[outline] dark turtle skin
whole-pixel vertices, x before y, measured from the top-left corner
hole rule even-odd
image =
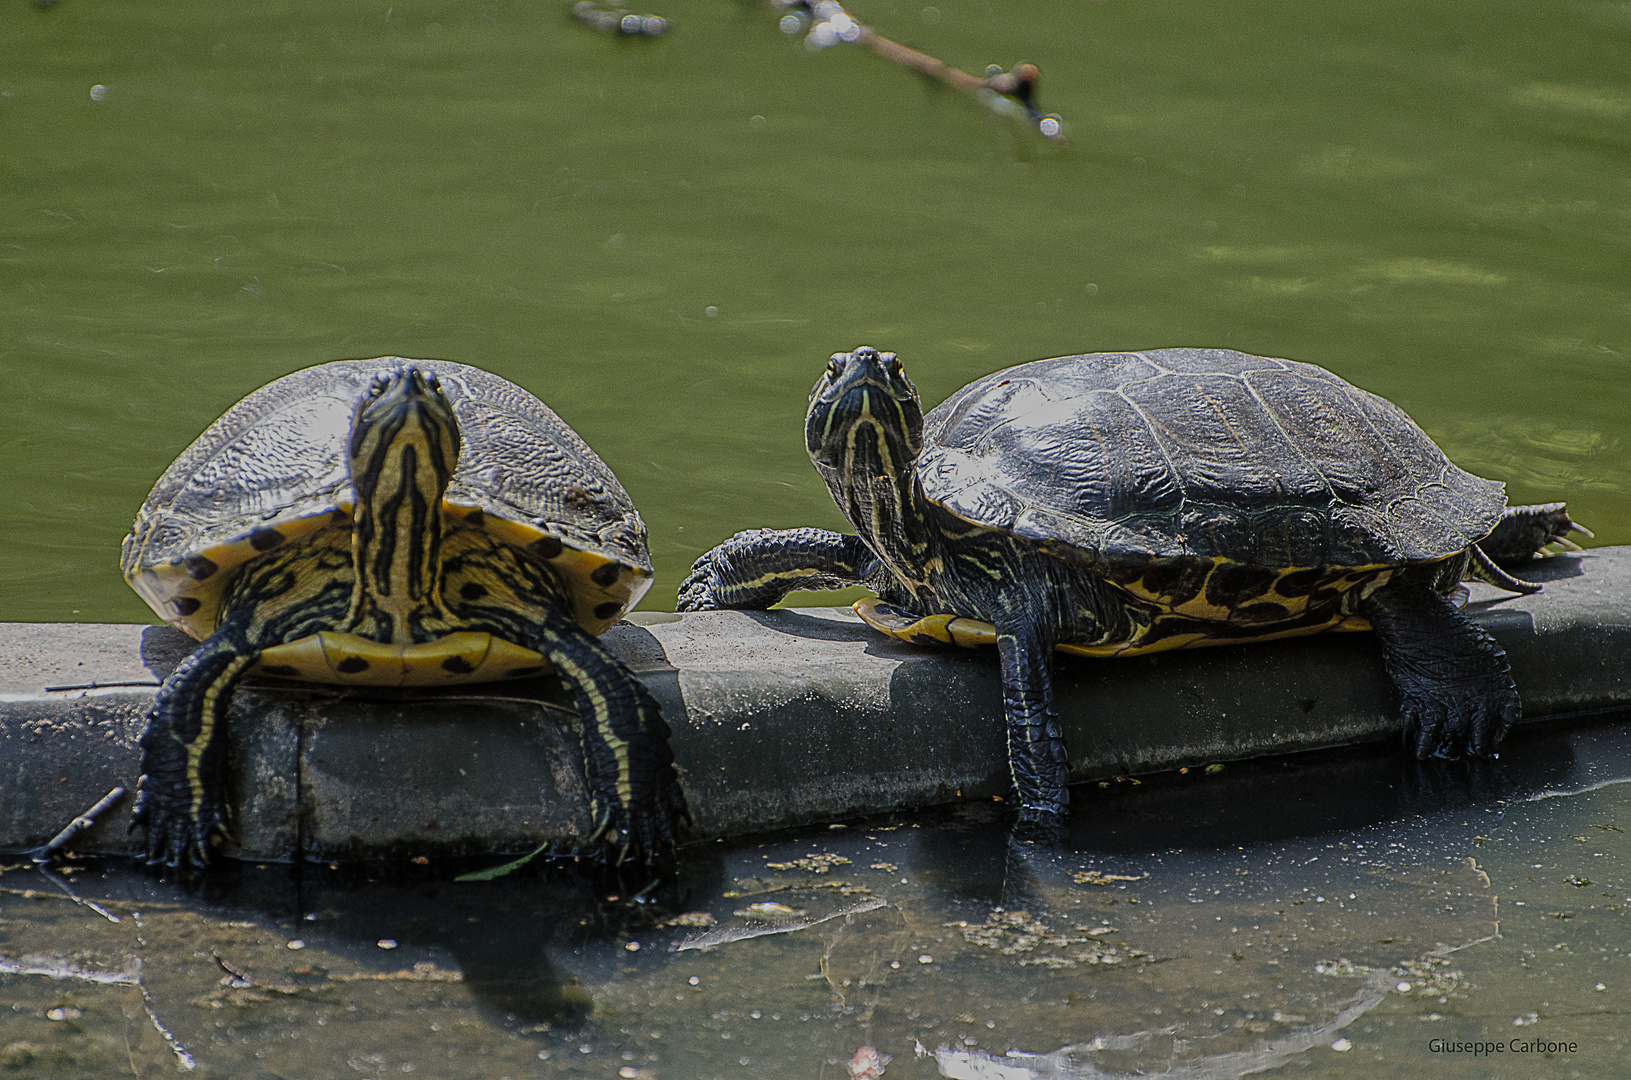
[[[653,578],[644,525],[612,472],[564,422],[528,391],[481,369],[446,361],[385,358],[325,364],[293,373],[250,394],[201,435],[159,479],[125,541],[121,563],[127,580],[161,616],[201,640],[159,689],[146,723],[134,822],[144,828],[150,866],[203,868],[217,842],[229,838],[226,714],[235,689],[247,674],[364,685],[426,686],[557,675],[578,708],[593,831],[581,849],[597,858],[647,863],[671,850],[685,807],[658,702],[597,638],[640,598]]]
[[[1068,805],[1066,753],[1052,706],[1050,666],[1054,648],[1092,655],[1123,655],[1348,629],[1374,629],[1399,696],[1404,736],[1418,757],[1490,756],[1521,710],[1504,652],[1450,597],[1468,577],[1518,593],[1538,590],[1495,565],[1525,561],[1575,528],[1562,504],[1508,508],[1502,485],[1459,470],[1399,408],[1312,365],[1221,350],[1180,349],[1054,358],[1001,370],[961,389],[926,415],[896,356],[863,347],[834,355],[810,393],[805,443],[816,468],[859,536],[809,529],[742,532],[700,557],[680,589],[680,610],[767,607],[795,589],[871,588],[884,602],[856,605],[870,624],[909,641],[994,642],[1000,659],[1012,775],[1023,821],[1056,833]]]

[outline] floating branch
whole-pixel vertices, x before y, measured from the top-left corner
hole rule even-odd
[[[881,36],[844,10],[838,0],[772,0],[773,5],[788,12],[781,21],[782,32],[792,35],[804,32],[807,46],[815,50],[846,42],[866,47],[879,56],[912,69],[978,99],[999,116],[1010,117],[1023,116],[1042,136],[1062,145],[1068,145],[1059,116],[1041,113],[1036,104],[1036,88],[1040,73],[1036,65],[1022,62],[1006,73],[997,64],[988,67],[984,78],[975,77],[934,57]]]
[[[125,795],[125,788],[120,786],[113,789],[93,806],[74,819],[45,845],[32,852],[33,863],[47,864],[59,853],[65,849],[84,832],[95,824],[95,819],[116,804]]]
[[[603,32],[629,36],[655,37],[667,33],[670,23],[663,17],[650,14],[642,16],[620,8],[602,8],[591,0],[581,0],[572,7],[573,16],[593,29]]]

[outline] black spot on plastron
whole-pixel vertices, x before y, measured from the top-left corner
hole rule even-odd
[[[506,678],[521,678],[534,676],[542,674],[546,670],[544,665],[533,665],[512,669],[504,674]]]
[[[298,671],[295,667],[288,665],[264,665],[260,668],[260,672],[266,675],[284,677],[292,677],[298,675]]]
[[[454,656],[446,659],[441,664],[442,668],[450,673],[460,675],[469,674],[477,669],[462,657]]]
[[[467,601],[474,601],[480,599],[488,594],[488,588],[476,582],[466,582],[459,590],[461,597]]]
[[[198,581],[203,581],[216,573],[219,568],[217,564],[206,557],[200,555],[190,556],[183,560],[183,565],[189,576]]]
[[[270,550],[282,544],[286,538],[278,530],[271,528],[258,528],[249,534],[249,542],[254,549],[261,552]]]
[[[177,613],[182,616],[190,616],[200,609],[201,603],[198,599],[191,597],[179,597],[172,601],[172,606]]]
[[[621,610],[622,605],[616,602],[609,601],[595,606],[594,613],[597,619],[609,619],[616,615]]]
[[[615,583],[621,575],[622,567],[615,563],[606,563],[592,571],[590,575],[592,581],[603,587],[608,587]]]
[[[480,528],[484,527],[485,521],[485,515],[484,511],[480,509],[476,509],[467,514],[465,518],[466,523],[475,528]]]
[[[531,546],[531,550],[534,555],[545,560],[554,559],[560,555],[564,546],[561,540],[552,536],[545,536],[534,542]]]
[[[356,674],[369,669],[369,662],[361,658],[352,656],[344,659],[337,665],[337,670],[346,674]]]

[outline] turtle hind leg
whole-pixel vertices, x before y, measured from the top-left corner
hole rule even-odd
[[[131,826],[144,828],[147,866],[202,869],[208,864],[215,839],[231,840],[226,794],[226,716],[235,689],[260,652],[250,648],[235,627],[219,629],[195,649],[163,683],[150,710],[141,740],[141,773]]]
[[[1594,534],[1571,520],[1563,503],[1508,507],[1490,535],[1476,545],[1492,560],[1499,565],[1520,565],[1532,560],[1549,544],[1559,544],[1567,549],[1580,550],[1568,536],[1576,531],[1589,538]]]
[[[552,609],[544,615],[525,644],[548,657],[579,711],[591,816],[596,837],[605,836],[603,850],[611,849],[615,862],[658,860],[676,845],[678,820],[691,818],[675,772],[669,740],[670,732],[656,700],[612,653],[565,615]]]
[[[1494,756],[1497,744],[1520,715],[1520,703],[1504,651],[1494,638],[1459,611],[1451,601],[1420,580],[1406,576],[1382,587],[1361,602],[1360,609],[1380,638],[1385,666],[1398,691],[1404,738],[1417,757]]]
[[[750,530],[739,533],[700,556],[679,588],[677,608],[681,611],[718,609],[765,610],[794,590],[830,590],[868,583],[875,570],[877,560],[859,537],[820,529],[803,528],[790,530]]]

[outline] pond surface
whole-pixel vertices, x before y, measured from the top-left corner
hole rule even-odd
[[[196,892],[150,879],[127,862],[77,862],[68,887],[22,865],[0,872],[0,1071],[48,1077],[175,1076],[343,1078],[424,1077],[853,1078],[1231,1077],[1268,1068],[1318,1076],[1607,1076],[1624,1067],[1631,1031],[1631,732],[1622,725],[1515,734],[1501,762],[1483,768],[1424,768],[1385,752],[1315,755],[1085,789],[1063,851],[1012,848],[990,803],[684,849],[675,882],[645,898],[561,876],[457,884],[446,867],[338,870],[248,865]],[[1431,1040],[1501,1043],[1500,1060],[1432,1050]]]
[[[1041,105],[1065,117],[1069,149],[1015,131],[973,101],[850,45],[810,53],[758,0],[698,0],[663,11],[675,28],[660,40],[624,40],[588,31],[558,2],[371,0],[238,5],[67,0],[42,12],[17,1],[0,26],[0,360],[9,408],[0,444],[0,619],[146,621],[150,613],[117,577],[117,547],[146,491],[175,454],[238,397],[280,374],[329,359],[397,354],[474,362],[525,384],[576,426],[621,477],[648,521],[659,579],[644,606],[663,610],[696,554],[743,527],[842,524],[800,445],[803,401],[828,354],[864,342],[898,352],[930,405],[980,374],[1047,355],[1183,345],[1225,347],[1316,362],[1403,405],[1463,466],[1507,482],[1515,502],[1565,498],[1603,542],[1631,542],[1627,383],[1631,352],[1631,10],[1624,0],[1443,0],[1354,4],[935,0],[854,0],[855,16],[972,73],[1029,59],[1042,67]]]
[[[391,354],[473,362],[528,386],[578,429],[618,473],[647,520],[659,579],[643,606],[666,610],[694,556],[740,528],[843,525],[800,445],[804,397],[829,353],[866,343],[898,352],[930,405],[987,371],[1049,355],[1190,344],[1311,360],[1400,403],[1466,468],[1507,482],[1514,502],[1565,500],[1602,543],[1631,543],[1631,65],[1631,5],[1621,0],[1443,0],[1360,4],[854,0],[857,18],[966,70],[1036,61],[1043,107],[1065,118],[1068,148],[1016,130],[975,103],[852,47],[810,52],[755,0],[714,0],[658,9],[675,27],[661,40],[621,40],[586,30],[558,3],[406,0],[238,5],[67,0],[42,12],[18,0],[0,24],[0,368],[8,410],[0,446],[0,620],[148,621],[116,570],[119,541],[156,476],[210,421],[256,385],[323,360]],[[842,1078],[1225,1077],[1268,1068],[1304,1075],[1601,1076],[1624,1064],[1631,994],[1631,736],[1594,728],[1518,734],[1496,768],[1426,772],[1385,753],[1318,756],[1087,789],[1064,852],[1011,851],[996,813],[970,807],[683,851],[676,884],[639,900],[562,875],[457,885],[449,868],[238,867],[197,893],[92,859],[68,874],[83,904],[27,866],[0,873],[0,1076],[439,1077]],[[1577,1050],[1484,1058],[1429,1050],[1431,1039],[1577,1043]]]

